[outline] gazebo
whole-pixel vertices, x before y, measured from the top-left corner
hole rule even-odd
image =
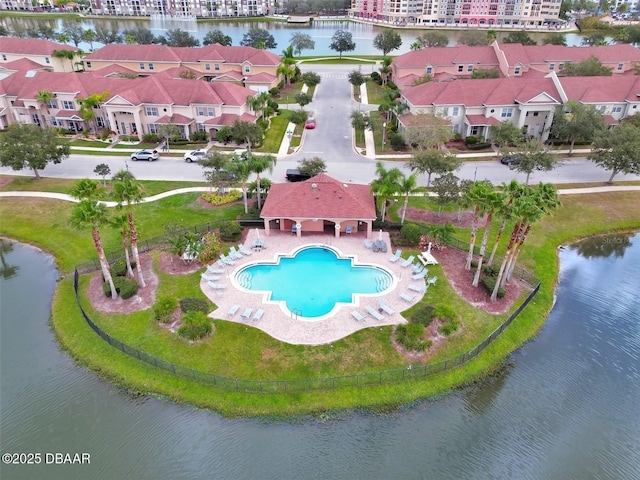
[[[265,234],[269,235],[271,230],[285,231],[294,233],[299,237],[305,232],[319,233],[324,232],[330,233],[338,237],[343,233],[350,234],[366,234],[366,238],[371,238],[372,224],[376,217],[376,210],[373,196],[369,185],[343,183],[325,174],[319,174],[303,182],[272,184],[260,215],[264,220]]]

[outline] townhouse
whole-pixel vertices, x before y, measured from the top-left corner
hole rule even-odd
[[[408,108],[407,113],[398,116],[399,132],[420,125],[420,114],[433,114],[449,120],[453,133],[466,137],[471,135],[489,138],[490,127],[508,119],[528,135],[547,140],[556,107],[572,100],[595,106],[605,117],[605,121],[611,126],[640,111],[640,75],[621,75],[609,77],[559,77],[554,70],[541,77],[509,77],[497,79],[458,80],[451,82],[430,82],[408,88],[401,94],[401,100]]]
[[[611,69],[614,75],[627,74],[634,74],[636,66],[640,64],[640,50],[629,44],[625,44],[591,47],[568,47],[556,45],[538,45],[526,46],[519,44],[501,44],[494,42],[489,46],[465,46],[424,48],[395,57],[391,65],[393,82],[401,89],[411,86],[422,77],[429,75],[435,80],[442,81],[465,78],[470,78],[475,69],[498,69],[500,77],[525,77],[529,76],[540,77],[551,71],[561,72],[566,64],[582,62],[594,55],[605,66]]]
[[[41,39],[10,37],[0,37],[0,67],[13,62],[27,59],[36,64],[56,72],[69,72],[81,69],[81,63],[82,59],[77,48],[67,45]],[[64,50],[77,53],[71,59],[56,57],[55,52]]]

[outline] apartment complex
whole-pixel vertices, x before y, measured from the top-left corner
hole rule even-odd
[[[158,15],[163,15],[179,17],[226,17],[249,16],[261,16],[269,13],[271,4],[270,0],[145,0],[91,0],[91,8],[94,13],[143,16]]]
[[[11,37],[0,37],[0,66],[7,63],[22,60],[27,60],[36,64],[47,70],[58,72],[66,72],[75,71],[80,64],[82,59],[79,55],[75,55],[72,59],[55,57],[54,52],[64,50],[74,52],[78,52],[77,48],[71,46],[42,39],[23,38]]]
[[[405,25],[420,26],[458,26],[462,25],[477,26],[534,26],[549,25],[560,23],[559,17],[561,0],[351,0],[350,16],[357,19],[379,21],[401,26]]]

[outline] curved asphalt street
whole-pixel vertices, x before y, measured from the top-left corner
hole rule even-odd
[[[284,176],[286,169],[296,167],[299,160],[316,156],[322,158],[327,165],[327,173],[337,179],[345,182],[370,183],[375,177],[375,161],[360,155],[354,151],[352,130],[350,124],[350,113],[355,110],[375,110],[378,106],[360,105],[352,100],[351,87],[347,79],[347,74],[358,66],[352,65],[310,65],[300,64],[302,71],[314,71],[321,75],[322,81],[317,87],[313,102],[306,107],[317,120],[316,129],[304,131],[301,147],[296,153],[279,157],[273,173],[265,175],[275,182],[285,181]],[[204,181],[201,168],[195,163],[189,164],[179,157],[163,157],[155,162],[130,162],[128,153],[123,152],[122,156],[84,155],[73,154],[58,165],[49,165],[40,172],[41,176],[63,178],[98,178],[93,171],[96,165],[102,163],[108,164],[113,172],[127,168],[140,180],[167,180]],[[530,178],[530,184],[541,182],[568,183],[605,182],[611,174],[583,157],[575,157],[562,160],[556,168],[549,172],[534,172]],[[495,185],[515,179],[524,183],[525,175],[518,174],[494,159],[467,162],[454,174],[463,179],[488,179]],[[32,176],[33,172],[29,170],[14,171],[8,168],[0,167],[0,174]],[[384,161],[386,168],[397,167],[409,174],[402,161]],[[619,174],[614,180],[640,180],[640,176]],[[426,185],[426,175],[419,177],[419,185]],[[372,67],[363,65],[363,71],[367,72]]]

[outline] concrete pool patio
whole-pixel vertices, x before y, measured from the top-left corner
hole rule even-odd
[[[344,235],[338,238],[325,234],[309,234],[299,237],[281,232],[274,232],[268,237],[253,228],[245,240],[245,248],[250,249],[258,234],[267,247],[235,261],[234,265],[226,265],[224,275],[218,282],[227,285],[223,290],[213,290],[205,280],[201,280],[201,288],[205,294],[218,307],[208,316],[258,328],[278,340],[292,344],[315,345],[331,343],[365,328],[406,323],[400,313],[421,300],[426,293],[409,292],[407,286],[412,283],[424,283],[425,279],[413,280],[411,266],[401,268],[402,258],[395,263],[388,261],[395,253],[389,250],[385,253],[372,251],[364,245],[365,236],[359,235]],[[285,313],[278,303],[265,303],[263,292],[252,292],[239,288],[234,279],[236,271],[246,265],[259,261],[275,261],[278,255],[288,254],[305,245],[327,245],[348,256],[354,256],[356,263],[380,265],[393,274],[394,280],[393,286],[383,294],[356,295],[355,305],[340,305],[331,314],[315,319],[300,319]],[[383,312],[383,320],[378,320],[366,311],[366,305],[378,310],[378,301],[381,297],[396,312],[391,315]],[[411,303],[400,298],[400,293],[416,294]],[[365,317],[363,321],[357,321],[350,313],[356,309]],[[251,317],[243,319],[240,315],[247,307],[252,309]],[[259,309],[265,310],[260,320],[253,320],[253,315]],[[240,308],[231,316],[228,312],[234,304]],[[390,245],[388,233],[382,232],[382,239]],[[380,234],[374,234],[376,240]]]

